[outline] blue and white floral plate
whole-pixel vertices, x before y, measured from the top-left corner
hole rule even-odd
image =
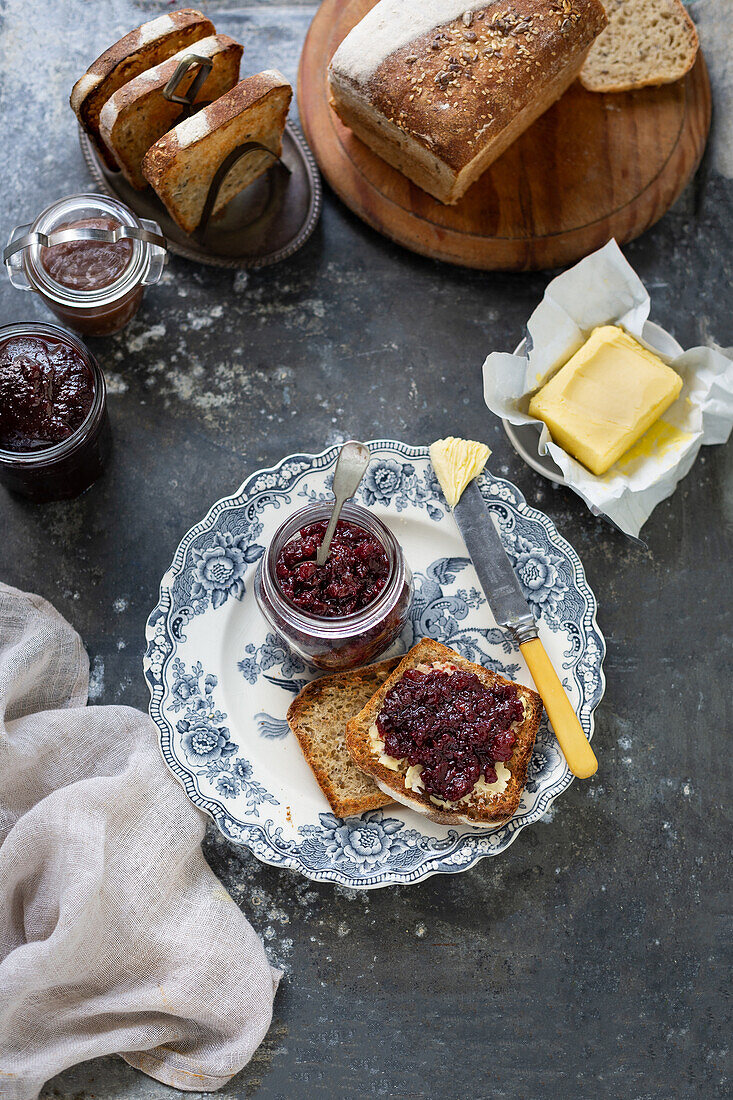
[[[299,871],[310,878],[360,888],[419,882],[437,872],[456,873],[506,849],[524,827],[536,821],[573,779],[545,721],[540,728],[520,809],[510,822],[492,829],[442,826],[398,805],[341,820],[333,815],[284,719],[293,696],[316,674],[275,636],[259,614],[252,591],[255,565],[287,512],[327,495],[339,448],[334,446],[320,455],[291,455],[274,468],[251,475],[235,495],[221,500],[185,535],[161,584],[160,599],[147,624],[144,669],[151,694],[150,712],[159,729],[162,756],[193,802],[212,817],[226,838],[246,845],[262,862]],[[430,636],[451,646],[469,658],[530,686],[532,682],[519,650],[493,620],[452,516],[448,513],[425,448],[382,440],[369,443],[374,458],[356,499],[374,510],[398,537],[415,576],[416,595],[409,624],[389,655],[407,650],[419,637]],[[577,555],[544,514],[528,506],[514,485],[485,473],[479,483],[539,623],[540,634],[588,734],[592,735],[594,710],[603,696],[605,643],[596,623],[596,602]]]

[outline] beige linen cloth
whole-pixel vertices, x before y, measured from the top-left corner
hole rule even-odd
[[[248,1062],[269,1027],[279,972],[269,966],[260,940],[204,861],[200,846],[206,822],[162,763],[152,722],[140,712],[120,706],[87,707],[88,660],[78,635],[46,601],[0,584],[0,1096],[5,1100],[33,1100],[47,1079],[76,1062],[115,1052],[157,1080],[188,1091],[217,1090]]]

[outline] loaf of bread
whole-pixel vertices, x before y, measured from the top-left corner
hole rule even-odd
[[[320,677],[304,687],[289,707],[287,720],[319,785],[335,814],[339,817],[355,815],[387,805],[392,800],[379,789],[372,778],[357,767],[348,752],[345,739],[346,723],[361,710],[400,662],[399,656],[359,669]]]
[[[696,29],[680,0],[604,0],[609,23],[590,49],[580,75],[581,84],[590,91],[615,93],[674,82],[684,76],[693,67],[699,46]]]
[[[143,160],[142,169],[144,176],[154,189],[172,217],[183,230],[190,234],[199,227],[210,186],[219,167],[238,146],[248,142],[259,142],[279,157],[282,147],[282,138],[293,89],[278,70],[269,70],[246,78],[214,102],[172,129],[151,146]],[[274,162],[266,152],[253,152],[237,162],[225,176],[213,209],[214,215]]]
[[[607,22],[603,6],[599,0],[381,0],[340,44],[329,66],[328,78],[332,106],[346,126],[385,160],[427,192],[448,205],[456,202],[482,173],[532,122],[558,99],[578,75],[589,47]]]
[[[147,70],[123,86],[105,103],[100,115],[100,134],[125,177],[135,189],[143,190],[148,184],[142,173],[142,161],[147,151],[175,122],[182,112],[181,105],[164,97],[163,92],[182,60],[192,54],[211,59],[212,67],[197,94],[195,102],[211,102],[233,87],[238,82],[242,46],[227,35],[213,35],[198,41],[193,48],[187,47],[164,62]],[[199,72],[199,66],[192,66],[176,89],[176,95],[184,96]]]
[[[514,815],[519,807],[542,711],[542,701],[537,693],[522,685],[514,685],[522,703],[523,719],[514,725],[515,742],[506,764],[496,764],[497,782],[491,785],[479,780],[464,798],[454,804],[439,801],[426,793],[419,777],[420,767],[410,767],[406,760],[396,760],[386,755],[376,725],[386,697],[409,670],[428,671],[433,668],[458,670],[473,673],[485,687],[511,683],[498,674],[467,660],[450,648],[431,639],[423,638],[408,653],[359,714],[346,724],[346,745],[356,764],[373,778],[379,788],[387,795],[435,821],[448,824],[493,825],[503,823]],[[452,760],[445,759],[450,768]]]
[[[192,43],[216,33],[213,24],[201,13],[192,9],[183,9],[162,16],[143,24],[125,36],[99,56],[73,87],[70,99],[71,106],[98,152],[110,169],[115,170],[118,165],[99,134],[99,117],[104,104],[122,86],[149,68],[158,64]]]

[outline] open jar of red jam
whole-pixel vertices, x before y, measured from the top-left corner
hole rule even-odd
[[[260,560],[255,578],[254,592],[259,608],[266,620],[294,651],[316,667],[333,671],[354,668],[368,663],[389,647],[407,622],[413,594],[413,577],[400,546],[391,531],[372,512],[352,503],[344,505],[326,566],[321,571],[315,564],[315,554],[332,510],[332,504],[326,501],[308,505],[290,516],[275,533],[266,554]]]
[[[33,223],[19,226],[13,230],[2,256],[12,284],[19,289],[35,291],[55,315],[76,331],[89,335],[107,335],[120,330],[132,319],[141,304],[145,287],[160,280],[166,257],[166,243],[158,223],[141,219],[125,205],[113,198],[96,194],[82,194],[61,199],[44,210]]]
[[[32,322],[0,326],[0,481],[9,490],[37,501],[58,500],[77,496],[92,484],[102,472],[110,449],[110,437],[104,377],[94,357],[76,336],[55,326]]]

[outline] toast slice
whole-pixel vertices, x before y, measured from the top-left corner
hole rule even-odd
[[[186,233],[193,233],[200,224],[208,191],[217,170],[234,148],[249,141],[259,142],[279,156],[282,148],[282,137],[292,94],[292,87],[277,70],[269,70],[246,78],[217,100],[161,137],[147,152],[141,169],[172,217]],[[265,153],[254,152],[236,163],[225,177],[213,209],[214,215],[271,165],[273,159]]]
[[[397,657],[361,669],[321,677],[308,684],[293,701],[288,711],[287,720],[319,785],[335,814],[343,818],[387,805],[393,800],[381,791],[371,778],[355,765],[346,747],[345,730],[347,721],[360,711],[400,662],[401,658]]]
[[[177,52],[201,39],[215,34],[215,27],[202,13],[193,9],[181,9],[145,23],[119,40],[96,59],[72,89],[70,103],[80,122],[109,169],[115,170],[118,166],[99,134],[99,117],[104,104],[122,86],[149,68],[158,64]]]
[[[184,57],[193,53],[212,60],[212,68],[198,92],[194,102],[209,102],[218,98],[233,87],[239,79],[239,69],[243,47],[227,35],[213,35],[197,41],[194,48],[186,47],[167,60],[145,71],[118,89],[103,106],[99,118],[99,129],[103,140],[126,179],[138,190],[146,189],[148,183],[142,173],[142,160],[150,146],[172,127],[182,112],[182,106],[163,97],[163,91]],[[178,95],[185,95],[200,69],[193,67],[176,90]]]
[[[623,92],[648,86],[670,83],[681,78],[693,67],[700,44],[695,27],[680,0],[604,0],[609,23],[591,47],[580,74],[580,81],[587,90],[594,92]]]
[[[510,772],[507,778],[502,770],[504,789],[499,791],[480,790],[476,787],[458,803],[435,802],[426,792],[407,785],[408,762],[395,760],[384,753],[384,743],[378,736],[376,722],[386,695],[408,670],[423,666],[446,665],[474,673],[483,684],[510,683],[505,678],[465,659],[450,648],[428,638],[423,638],[408,653],[359,714],[346,724],[346,742],[349,752],[357,765],[373,777],[380,789],[396,800],[437,822],[450,824],[491,825],[501,824],[511,818],[519,806],[542,710],[541,699],[537,693],[521,685],[515,685],[524,705],[524,718],[514,729],[516,740],[511,757],[504,766]]]

